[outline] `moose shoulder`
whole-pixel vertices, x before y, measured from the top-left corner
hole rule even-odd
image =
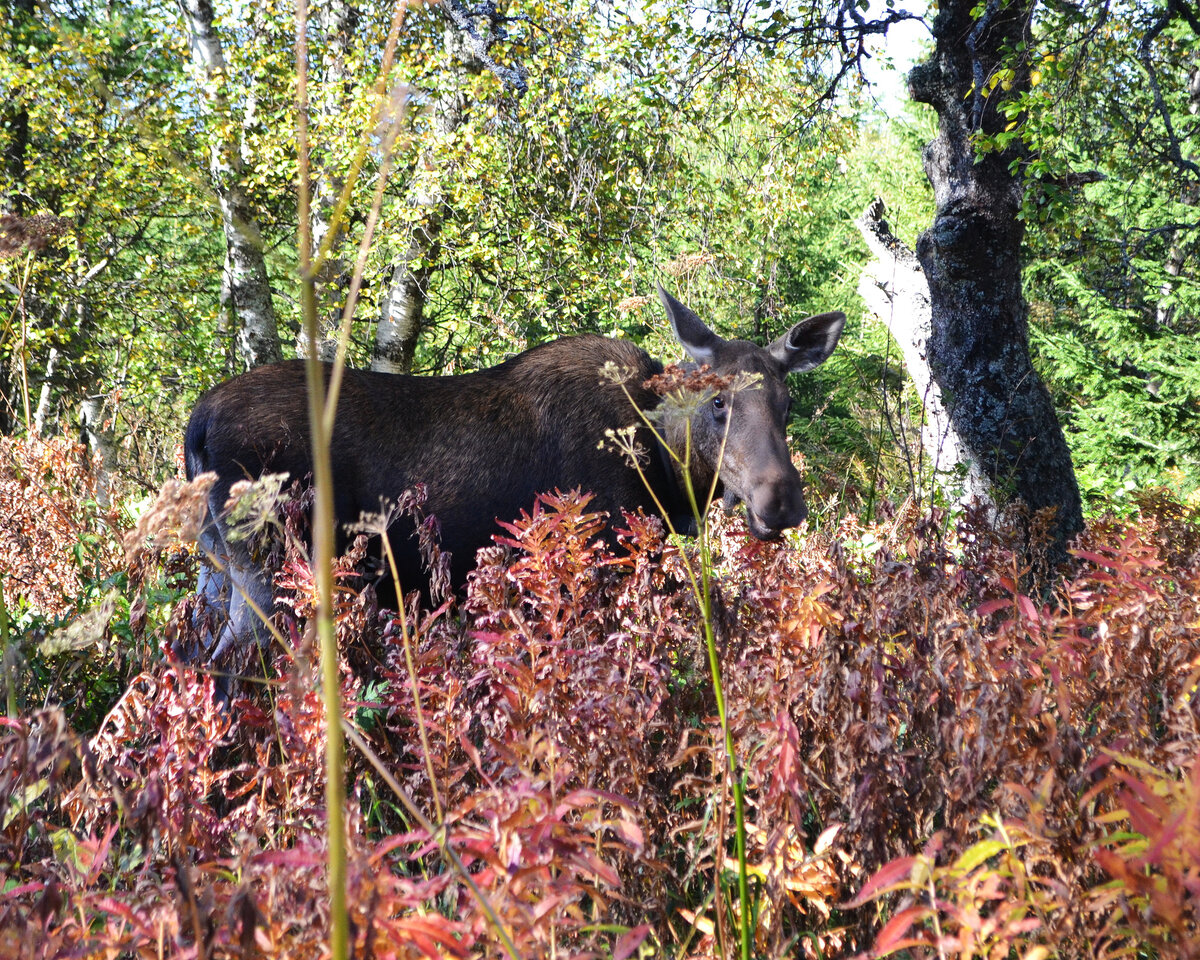
[[[420,377],[346,370],[332,442],[335,507],[340,526],[356,523],[364,512],[374,513],[418,483],[426,486],[425,512],[439,521],[442,549],[451,555],[451,582],[460,585],[473,565],[477,549],[490,543],[498,520],[514,519],[540,492],[578,488],[595,493],[593,507],[619,519],[621,509],[657,512],[656,500],[679,522],[689,519],[681,471],[643,425],[635,440],[647,453],[642,477],[615,452],[600,447],[608,432],[641,423],[637,410],[650,411],[661,399],[642,384],[663,369],[661,364],[630,343],[587,334],[543,344],[490,369],[460,376]],[[838,312],[805,319],[768,347],[719,338],[690,310],[660,288],[659,293],[677,338],[696,364],[707,364],[718,377],[751,381],[751,387],[723,389],[696,407],[659,424],[670,445],[690,428],[692,479],[697,490],[706,490],[718,469],[717,488],[727,507],[744,502],[750,531],[758,538],[772,538],[806,517],[801,481],[787,450],[785,429],[789,402],[785,376],[823,363],[836,346],[845,318]],[[245,640],[262,638],[254,608],[271,610],[271,578],[242,542],[229,536],[223,511],[233,484],[271,472],[302,479],[312,473],[303,363],[287,362],[261,367],[210,390],[199,401],[187,427],[185,451],[188,476],[216,473],[200,548],[212,561],[201,573],[201,591],[220,622],[206,655],[216,660]],[[411,522],[403,518],[387,531],[405,588],[426,585]],[[623,388],[600,375],[609,363],[629,372]]]

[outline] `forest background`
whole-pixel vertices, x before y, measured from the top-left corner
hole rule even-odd
[[[127,560],[119,542],[178,471],[181,428],[201,391],[255,364],[309,352],[331,357],[347,303],[349,363],[415,373],[468,372],[556,336],[590,331],[633,339],[661,358],[677,355],[652,290],[660,280],[722,334],[766,342],[809,313],[841,308],[851,319],[834,359],[794,384],[793,447],[801,453],[818,534],[771,562],[727,548],[725,577],[744,630],[726,653],[736,673],[765,649],[792,649],[765,628],[825,639],[821,656],[793,649],[794,682],[846,666],[836,636],[891,611],[877,650],[889,711],[870,746],[902,766],[920,749],[944,755],[951,729],[917,735],[921,682],[964,644],[960,614],[995,640],[982,663],[1030,662],[1020,695],[1057,697],[1056,723],[1082,732],[1043,737],[1047,760],[1010,777],[1029,791],[1052,769],[1064,778],[1021,808],[1024,833],[1102,788],[1068,780],[1065,769],[1103,759],[1106,792],[1086,823],[1002,841],[980,827],[1005,776],[988,762],[920,798],[907,772],[894,795],[843,756],[821,786],[777,765],[799,806],[764,773],[759,804],[762,952],[864,950],[890,929],[947,949],[947,929],[979,931],[998,915],[981,883],[1012,896],[1020,850],[1040,842],[1086,851],[1055,894],[1097,925],[1058,943],[1033,921],[1052,910],[1022,887],[1027,911],[987,929],[1001,949],[1033,942],[1061,951],[1142,938],[1169,952],[1194,934],[1195,889],[1183,856],[1170,919],[1132,920],[1153,895],[1093,850],[1134,833],[1123,785],[1136,774],[1156,798],[1193,783],[1172,810],[1196,816],[1194,671],[1194,511],[1200,491],[1200,50],[1195,12],[1177,2],[1019,4],[1029,28],[973,86],[1006,121],[968,137],[981,163],[999,156],[1020,187],[1020,255],[1030,351],[1071,450],[1095,563],[1035,592],[1020,574],[1026,551],[991,528],[966,535],[921,452],[922,402],[884,318],[865,309],[859,286],[872,258],[859,218],[878,195],[896,238],[913,248],[937,212],[921,154],[939,127],[934,107],[889,98],[886,112],[860,77],[866,51],[886,58],[888,28],[920,18],[888,4],[623,5],[534,3],[422,6],[322,3],[308,13],[308,151],[297,149],[296,9],[287,4],[3,2],[0,61],[0,431],[4,438],[3,633],[15,782],[8,784],[5,914],[56,932],[42,948],[72,949],[89,936],[130,947],[151,923],[182,952],[234,951],[247,929],[280,950],[298,949],[264,903],[234,918],[241,893],[209,876],[211,896],[228,914],[204,935],[179,905],[220,912],[189,887],[177,851],[151,856],[115,825],[137,819],[110,795],[111,818],[87,821],[76,781],[58,787],[29,735],[35,705],[63,703],[74,730],[104,734],[110,761],[135,748],[112,733],[110,708],[188,712],[207,700],[165,668],[160,651],[196,572],[186,552]],[[560,935],[605,951],[723,949],[752,907],[732,890],[720,852],[732,841],[716,812],[670,855],[646,855],[626,806],[590,797],[628,862],[669,862],[674,884],[642,878],[605,928],[601,881],[548,883],[536,905],[491,889],[525,955],[556,949]],[[760,760],[807,738],[841,740],[864,718],[817,718],[813,704],[756,702],[747,685],[737,748]],[[666,733],[628,748],[643,812],[671,808],[654,843],[688,834],[679,810],[730,796],[714,767],[706,794],[691,766],[647,801]],[[497,950],[486,916],[457,914],[445,889],[388,893],[397,916],[422,915],[430,903],[459,925],[395,935],[417,953]],[[1143,685],[1130,681],[1128,728],[1095,717],[1129,667],[1112,650],[1092,645],[1069,678],[1043,676],[1041,658],[1135,634],[1149,604],[1158,612]],[[217,821],[238,805],[221,757],[160,772]],[[931,866],[915,885],[946,883],[944,899],[914,893],[867,920],[854,896],[878,866],[904,864],[869,892],[905,886],[919,850]],[[679,701],[680,662],[663,654],[659,709],[674,696],[671,736],[710,728],[711,703]],[[926,554],[939,556],[923,614],[901,609],[892,563],[918,568]],[[323,258],[315,283],[318,334],[304,335],[300,236]],[[99,901],[102,889],[133,891],[128,869],[155,876],[173,921],[149,900]],[[556,780],[531,759],[525,786],[613,789],[614,773]],[[390,806],[358,796],[364,839],[398,835]],[[470,629],[513,640],[500,608],[476,596]],[[606,644],[605,597],[588,595],[571,609]],[[319,753],[319,722],[279,704],[308,753]],[[538,551],[537,531],[513,531],[545,578],[574,582]],[[206,848],[183,828],[196,861],[231,863],[231,835]],[[314,830],[275,835],[281,850],[319,842],[319,817],[295,799]],[[891,808],[914,810],[910,827],[891,834],[863,824]],[[428,664],[457,648],[432,625],[420,629]],[[348,691],[392,717],[406,711],[388,692]],[[446,681],[444,715],[479,705]],[[46,897],[62,888],[82,919],[72,926]],[[202,721],[252,755],[217,712]],[[167,791],[156,830],[178,815],[180,798]],[[1087,899],[1103,883],[1125,883],[1121,898]],[[311,168],[311,206],[297,192],[302,161]],[[906,632],[928,638],[901,655],[890,645]],[[1014,4],[980,4],[970,11],[977,23]],[[55,747],[77,758],[88,753],[64,733]],[[578,876],[610,877],[580,853]],[[447,734],[445,763],[469,765]],[[481,788],[455,766],[463,798]],[[1131,765],[1107,773],[1115,753]]]
[[[801,13],[752,3],[740,24],[671,4],[649,8],[523,8],[500,49],[524,71],[529,92],[519,97],[463,44],[437,11],[415,8],[406,16],[382,118],[375,93],[392,8],[316,9],[312,35],[313,243],[324,243],[351,166],[391,164],[349,344],[352,362],[430,373],[475,369],[554,336],[587,331],[624,335],[673,356],[651,289],[661,278],[726,335],[772,338],[803,314],[837,308],[849,313],[852,326],[834,363],[802,384],[807,412],[823,411],[803,446],[852,496],[919,488],[904,449],[903,364],[854,291],[869,257],[853,223],[874,195],[885,198],[894,231],[911,246],[933,214],[919,153],[934,131],[933,111],[916,103],[887,118],[849,69],[835,97],[829,93],[840,52],[789,26]],[[193,21],[172,5],[66,9],[23,19],[20,3],[6,9],[4,195],[10,213],[53,216],[47,249],[15,249],[4,261],[3,432],[85,434],[109,466],[147,495],[173,470],[171,451],[197,393],[254,363],[302,350],[296,276],[297,223],[292,9],[257,5],[218,10],[209,50],[201,51]],[[1010,131],[1026,145],[1026,282],[1032,350],[1065,429],[1090,508],[1135,487],[1164,482],[1186,495],[1197,488],[1195,209],[1195,35],[1182,17],[1149,39],[1154,9],[1115,8],[1099,26],[1079,12],[1040,25],[1033,84]],[[378,176],[356,178],[320,291],[325,323],[341,308]],[[265,299],[227,239],[235,222],[262,247]]]

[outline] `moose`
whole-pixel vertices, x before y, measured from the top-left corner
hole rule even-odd
[[[686,371],[706,364],[724,386],[689,407],[663,411],[653,432],[638,414],[653,411],[663,399],[644,383],[664,370],[662,364],[629,342],[593,335],[567,337],[529,349],[492,368],[468,374],[430,377],[346,370],[332,440],[335,510],[344,547],[347,527],[421,483],[426,489],[425,511],[438,519],[441,549],[449,553],[452,585],[462,586],[480,548],[489,544],[498,520],[510,520],[531,507],[538,493],[578,488],[596,494],[591,506],[619,520],[621,510],[659,514],[659,504],[679,530],[693,522],[681,466],[661,444],[680,450],[689,430],[688,472],[698,497],[713,488],[728,510],[742,502],[751,535],[770,540],[808,515],[800,477],[789,456],[785,431],[790,404],[785,375],[806,372],[827,360],[838,342],[846,317],[836,311],[803,319],[768,347],[717,336],[698,316],[659,286],[657,290],[677,340],[692,360]],[[205,642],[207,659],[219,663],[232,651],[265,640],[258,612],[272,610],[272,575],[246,542],[231,535],[225,506],[234,484],[275,472],[303,481],[312,473],[304,362],[287,361],[254,369],[204,393],[192,413],[184,438],[187,476],[215,472],[199,546],[205,558],[199,591],[218,620]],[[429,588],[410,517],[399,517],[386,529],[404,589]],[[637,425],[634,444],[645,453],[639,470],[602,443],[610,432]],[[609,363],[628,372],[623,384],[602,378],[601,372]]]

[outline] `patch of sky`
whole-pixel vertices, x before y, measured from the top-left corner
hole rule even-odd
[[[866,45],[871,57],[863,62],[863,72],[871,87],[869,95],[884,119],[899,120],[904,118],[909,104],[906,81],[907,74],[915,64],[924,58],[932,48],[932,39],[926,22],[914,19],[891,24],[886,35],[871,38]],[[919,17],[931,17],[932,13],[926,0],[870,0],[870,6],[864,15],[867,21],[880,20],[895,11],[904,11]]]

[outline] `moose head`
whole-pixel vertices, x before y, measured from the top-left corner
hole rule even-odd
[[[766,348],[744,340],[725,340],[708,328],[695,313],[659,286],[658,292],[677,339],[696,365],[708,366],[718,382],[728,383],[729,387],[712,391],[703,403],[691,406],[685,425],[680,418],[666,418],[667,442],[678,452],[686,442],[690,447],[689,468],[694,489],[708,490],[715,474],[727,510],[744,502],[749,531],[758,539],[774,539],[785,529],[799,525],[807,516],[802,481],[787,448],[786,428],[791,402],[785,376],[809,371],[826,360],[838,343],[846,318],[841,312],[822,313],[802,320]]]

